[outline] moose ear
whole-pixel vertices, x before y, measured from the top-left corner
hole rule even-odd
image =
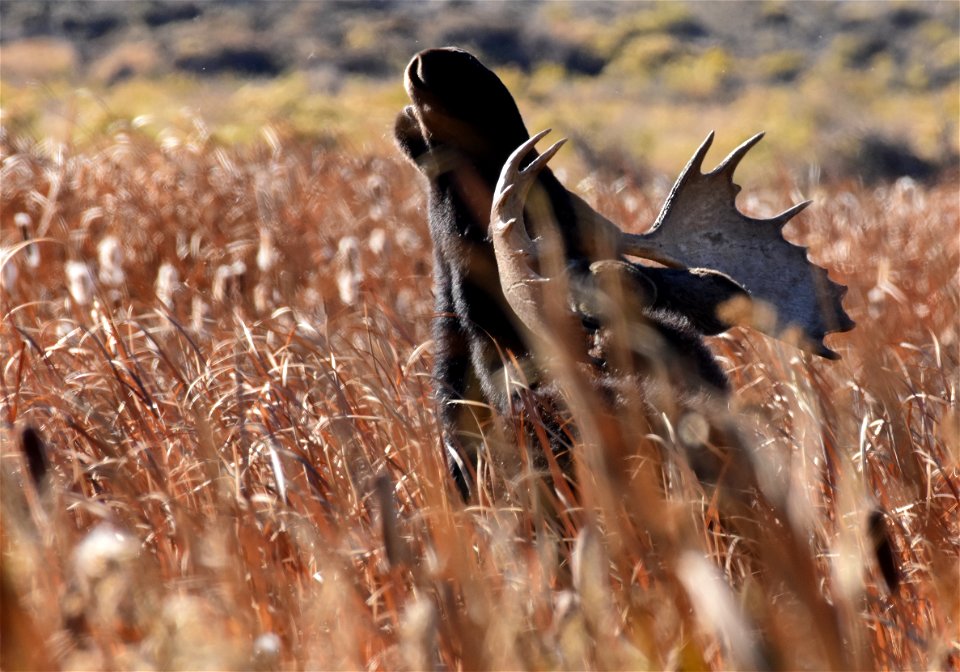
[[[413,111],[412,107],[408,106],[398,114],[395,122],[394,133],[395,140],[398,146],[409,159],[416,164],[420,158],[429,151],[429,147],[424,137],[422,129]]]
[[[706,335],[716,335],[729,329],[735,324],[720,317],[726,314],[723,307],[731,305],[732,301],[750,301],[750,296],[744,288],[724,273],[709,269],[688,269],[662,268],[641,266],[640,271],[656,288],[656,297],[655,308],[665,308],[685,316],[700,333]]]
[[[721,318],[727,315],[725,308],[734,300],[749,301],[749,294],[726,274],[707,269],[680,269],[652,267],[621,260],[602,260],[590,265],[590,275],[592,282],[609,283],[614,277],[624,293],[615,304],[622,310],[637,313],[646,308],[667,310],[685,316],[696,330],[703,335],[715,335],[723,332],[735,325]],[[578,297],[577,309],[590,316],[601,315],[595,308],[591,311],[591,300],[595,302],[598,295],[596,291],[586,292],[587,300]]]

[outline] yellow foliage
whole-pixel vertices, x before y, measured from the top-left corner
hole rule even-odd
[[[755,72],[762,82],[788,82],[803,74],[804,70],[807,66],[807,58],[802,52],[791,50],[784,50],[761,55],[755,62]]]
[[[665,34],[641,35],[632,39],[624,46],[608,67],[609,73],[618,75],[635,76],[643,78],[649,77],[652,72],[662,67],[670,61],[688,53],[688,49],[677,39]]]
[[[685,56],[665,64],[663,71],[664,83],[669,89],[682,95],[697,99],[708,99],[716,96],[731,78],[733,69],[733,58],[720,47],[712,47],[699,56]]]
[[[344,43],[349,50],[368,50],[376,47],[380,36],[375,23],[368,20],[359,20],[351,23],[344,35]]]
[[[11,81],[46,80],[73,75],[78,61],[78,56],[72,43],[54,38],[28,38],[0,45],[0,66],[4,79]]]

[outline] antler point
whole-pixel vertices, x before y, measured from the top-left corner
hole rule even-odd
[[[552,128],[549,128],[542,130],[530,138],[530,144],[532,145],[544,137],[552,131]]]
[[[760,141],[764,136],[764,131],[754,135],[732,151],[719,165],[714,171],[715,174],[725,174],[732,184],[733,174],[740,162],[750,149]]]
[[[769,220],[783,227],[787,223],[794,217],[808,207],[814,201],[810,200],[806,200],[793,206]]]
[[[711,146],[714,139],[714,131],[710,131],[705,139],[696,151],[690,161],[687,168],[683,173],[684,177],[689,172],[690,168],[695,168],[698,174],[702,174],[703,162],[708,151]]]

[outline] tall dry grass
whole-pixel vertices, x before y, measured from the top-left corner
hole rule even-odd
[[[401,160],[284,143],[271,133],[252,150],[227,150],[212,144],[199,123],[194,134],[151,140],[125,129],[91,152],[2,138],[2,554],[2,667],[183,669],[366,668],[958,668],[960,419],[957,412],[958,330],[958,207],[955,183],[926,187],[903,181],[871,191],[851,184],[824,185],[811,195],[817,201],[787,233],[850,289],[845,305],[859,326],[830,340],[844,359],[822,362],[757,334],[735,331],[710,342],[733,382],[732,410],[750,455],[741,465],[752,487],[730,506],[693,478],[676,452],[677,433],[650,434],[631,419],[572,408],[582,430],[575,457],[576,488],[537,472],[529,459],[511,474],[491,468],[476,504],[462,506],[446,476],[430,392],[430,253],[421,183]],[[659,196],[623,181],[585,194],[616,222],[653,222]],[[798,200],[789,179],[741,197],[744,210],[766,213]]]

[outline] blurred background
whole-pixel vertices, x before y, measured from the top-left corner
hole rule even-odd
[[[0,99],[4,132],[84,145],[101,139],[130,123],[155,135],[202,125],[215,141],[228,144],[256,142],[266,129],[285,138],[344,146],[365,154],[390,151],[392,118],[405,103],[401,72],[413,53],[428,46],[457,45],[470,49],[500,74],[515,95],[531,130],[549,127],[573,139],[574,152],[556,162],[587,174],[602,169],[622,171],[642,180],[675,173],[706,133],[716,129],[721,152],[762,129],[774,140],[762,143],[744,169],[747,179],[766,179],[774,166],[805,182],[850,177],[869,183],[903,176],[932,181],[957,167],[960,103],[960,2],[726,2],[722,3],[568,2],[205,2],[3,0],[0,6]]]

